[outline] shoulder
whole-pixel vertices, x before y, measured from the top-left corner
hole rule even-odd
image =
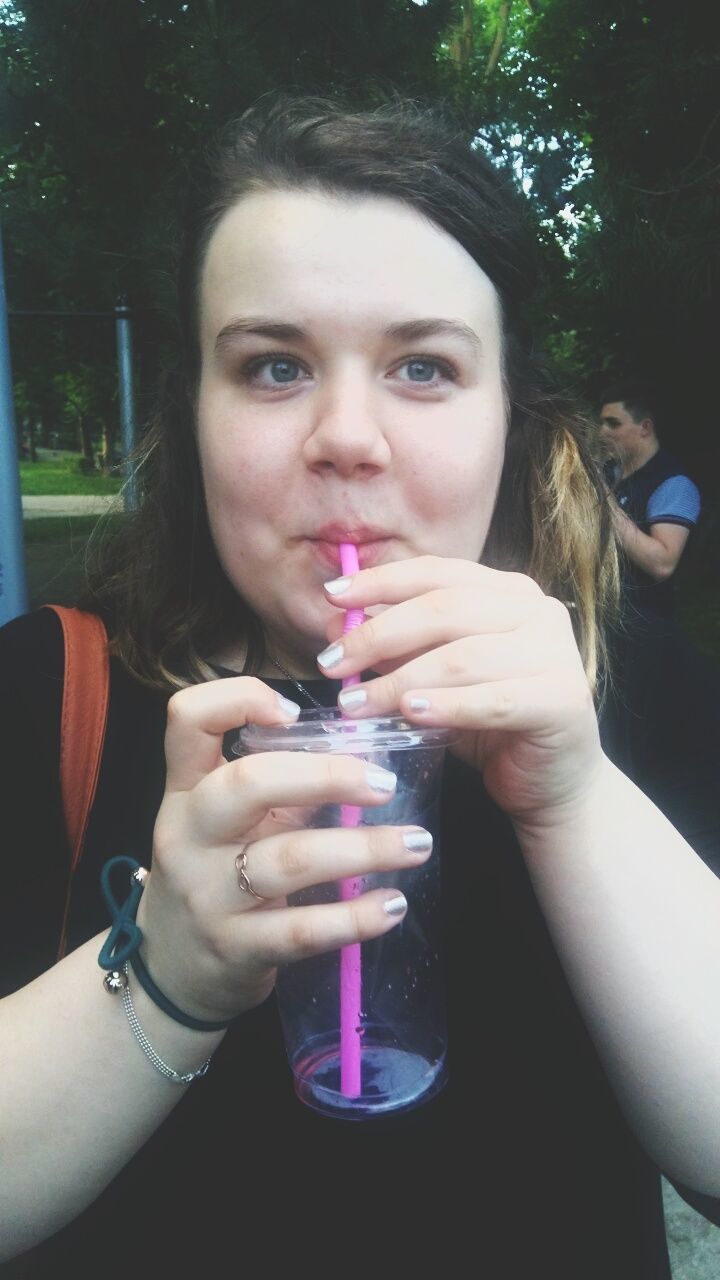
[[[701,510],[701,498],[699,490],[691,478],[678,470],[659,479],[648,498],[647,507],[648,519],[654,523],[667,522],[690,526],[696,524]]]
[[[57,669],[58,658],[62,664],[63,641],[60,620],[52,609],[43,608],[17,617],[0,628],[0,674],[7,678],[24,671],[40,674]]]

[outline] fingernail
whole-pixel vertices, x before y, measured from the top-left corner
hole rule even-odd
[[[317,660],[322,667],[329,669],[335,666],[341,662],[344,656],[344,646],[339,642],[328,647],[319,654]]]
[[[374,766],[367,768],[367,781],[372,789],[384,793],[390,793],[394,791],[396,787],[397,780],[396,773]]]
[[[334,596],[340,595],[347,591],[351,584],[352,578],[348,576],[343,576],[329,581],[323,584],[326,591],[330,594]]]
[[[363,690],[359,688],[350,688],[340,692],[338,696],[338,703],[343,710],[351,710],[356,709],[363,705],[367,702],[367,693]]]
[[[428,699],[423,697],[411,697],[409,700],[409,706],[412,711],[427,711],[430,707],[430,703]]]
[[[393,916],[399,916],[405,914],[408,905],[405,897],[400,893],[384,902],[383,909],[386,914]]]
[[[427,831],[423,829],[404,833],[403,838],[403,844],[410,852],[429,852],[433,846],[433,836]]]
[[[286,698],[279,693],[276,693],[276,697],[281,709],[282,713],[294,719],[298,716],[301,708],[298,704],[291,700]]]

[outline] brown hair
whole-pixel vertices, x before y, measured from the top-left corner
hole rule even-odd
[[[207,246],[222,215],[251,190],[310,189],[332,194],[383,195],[406,203],[454,237],[472,256],[495,285],[502,309],[506,388],[511,415],[504,468],[483,562],[524,572],[573,607],[578,639],[589,677],[594,681],[604,651],[602,622],[617,592],[617,564],[606,497],[591,449],[592,428],[546,387],[536,365],[522,313],[534,287],[534,248],[521,201],[509,182],[458,128],[447,123],[438,112],[400,101],[366,112],[352,112],[326,100],[274,98],[262,101],[225,129],[195,190],[179,272],[180,351],[177,367],[164,377],[156,413],[137,456],[134,477],[140,504],[113,539],[99,541],[84,605],[100,611],[111,624],[114,651],[144,683],[168,690],[215,676],[206,658],[240,636],[247,642],[246,673],[258,672],[264,656],[263,625],[229,583],[219,562],[208,527],[195,440],[195,398],[200,366],[198,331],[198,288]]]

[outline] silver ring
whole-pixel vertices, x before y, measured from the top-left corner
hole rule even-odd
[[[258,900],[263,901],[269,900],[256,892],[251,885],[246,869],[247,867],[248,847],[245,847],[235,860],[235,864],[238,880],[238,884],[241,891],[249,893]]]

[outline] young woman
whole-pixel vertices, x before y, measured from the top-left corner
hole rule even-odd
[[[711,671],[686,676],[669,639],[656,660],[702,719],[683,731],[658,707],[649,731],[638,734],[630,652],[617,671],[612,699],[602,630],[617,579],[605,499],[582,425],[536,381],[520,314],[532,282],[517,205],[497,172],[459,135],[411,106],[354,115],[320,102],[260,106],[228,130],[190,231],[179,291],[183,348],[139,464],[140,509],[106,557],[86,603],[105,618],[112,644],[111,702],[101,774],[69,917],[70,954],[54,965],[68,859],[57,770],[63,657],[58,621],[48,610],[14,621],[2,634],[4,816],[18,834],[6,849],[2,936],[9,952],[0,1021],[3,1049],[1,1237],[6,1258],[28,1251],[27,1275],[101,1274],[303,1264],[325,1275],[344,1267],[460,1268],[469,1259],[492,1277],[667,1277],[658,1169],[710,1211],[720,1191],[720,883],[683,837],[629,777],[660,776],[672,730],[679,813],[694,786],[707,857],[718,849],[714,781],[719,683]],[[287,894],[309,885],[422,863],[397,827],[307,833],[272,823],[276,809],[329,802],[380,807],[390,792],[357,758],[298,754],[226,759],[225,735],[246,723],[281,724],[311,700],[335,704],[343,678],[365,673],[351,716],[401,711],[410,722],[456,730],[442,791],[445,965],[450,1024],[450,1082],[439,1096],[414,1111],[354,1125],[323,1118],[295,1100],[271,994],[277,966],[400,928],[407,909],[393,888],[320,907],[288,907]],[[136,1016],[153,1051],[177,1076],[210,1069],[188,1088],[163,1074],[141,1050],[118,1000],[107,997],[96,958],[109,926],[98,883],[104,862],[127,853],[151,868],[138,910],[144,964],[164,996],[193,1019],[230,1030],[193,1030],[166,1013],[131,979]],[[359,544],[360,573],[343,579],[337,551],[343,540]],[[365,608],[368,620],[341,641],[342,609]]]

